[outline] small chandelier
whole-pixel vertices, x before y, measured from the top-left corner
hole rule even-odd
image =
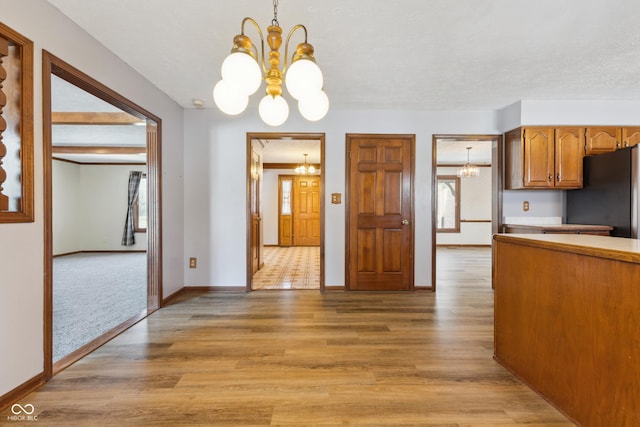
[[[323,89],[323,74],[316,64],[312,45],[307,43],[307,29],[301,24],[293,27],[286,38],[283,68],[279,70],[280,58],[279,49],[282,43],[282,29],[279,25],[277,17],[278,0],[273,0],[274,16],[267,30],[267,42],[271,50],[266,59],[263,33],[256,21],[249,17],[242,19],[241,34],[234,36],[231,52],[224,61],[221,68],[222,79],[214,86],[213,95],[216,104],[220,110],[229,115],[238,115],[246,109],[250,96],[258,90],[263,80],[266,80],[266,95],[259,104],[259,115],[265,123],[272,126],[279,126],[285,122],[289,114],[289,107],[282,95],[282,85],[284,81],[289,94],[298,101],[298,108],[302,116],[309,121],[321,120],[329,110],[329,100]],[[260,37],[261,53],[260,57],[251,39],[245,35],[244,28],[247,21],[254,25]],[[304,30],[304,42],[297,45],[295,53],[291,56],[289,65],[289,42],[294,32],[299,29]]]
[[[295,168],[295,172],[299,174],[311,174],[315,173],[316,169],[315,168],[312,164],[307,165],[307,158],[308,154],[303,154],[304,156],[304,163]]]
[[[463,167],[459,168],[457,172],[457,176],[462,178],[471,177],[478,177],[480,172],[478,167],[470,164],[469,155],[470,151],[472,147],[466,147],[467,151],[467,163]]]

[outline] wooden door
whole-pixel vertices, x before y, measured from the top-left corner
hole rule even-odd
[[[560,188],[583,188],[583,163],[585,139],[585,128],[559,128],[555,130],[555,187]]]
[[[414,254],[413,219],[413,155],[415,143],[415,135],[347,135],[347,253],[346,257],[347,269],[346,285],[348,290],[381,290],[392,291],[413,289]]]
[[[294,179],[294,190],[293,203],[294,207],[293,220],[293,240],[295,246],[320,246],[320,176],[296,176]]]
[[[523,136],[524,152],[524,187],[533,188],[552,188],[554,184],[554,132],[553,128],[525,128]]]
[[[260,251],[261,241],[260,193],[260,175],[261,163],[259,154],[252,150],[250,192],[250,198],[251,231],[251,252],[252,274],[254,274],[260,269],[261,263]]]
[[[586,155],[599,154],[615,151],[618,147],[622,138],[621,132],[622,132],[621,128],[613,127],[590,127],[586,129]]]

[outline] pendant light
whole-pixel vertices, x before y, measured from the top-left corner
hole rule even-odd
[[[299,174],[311,174],[315,173],[316,169],[315,168],[312,164],[307,164],[307,158],[308,154],[303,154],[304,156],[304,162],[303,164],[296,167],[295,172]]]
[[[470,164],[470,159],[469,155],[472,147],[466,147],[467,153],[467,163],[463,167],[459,168],[457,172],[457,176],[463,178],[471,177],[475,177],[479,176],[479,168]]]

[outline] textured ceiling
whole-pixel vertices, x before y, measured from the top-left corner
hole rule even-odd
[[[402,0],[391,1],[365,0],[286,1],[279,1],[279,22],[286,34],[295,24],[304,24],[309,30],[308,41],[315,46],[317,60],[325,75],[325,88],[334,109],[480,110],[495,110],[522,99],[555,100],[640,99],[640,27],[637,22],[640,11],[640,1],[636,0]],[[265,29],[273,17],[272,1],[238,0],[232,1],[176,0],[48,0],[56,7],[184,107],[191,108],[193,98],[203,99],[206,107],[213,107],[211,90],[220,77],[219,66],[230,50],[233,36],[239,33],[241,20],[247,16],[253,17]],[[246,33],[256,40],[255,30],[249,27]],[[259,96],[253,95],[251,103],[257,105]],[[296,34],[291,41],[298,43],[301,36]]]

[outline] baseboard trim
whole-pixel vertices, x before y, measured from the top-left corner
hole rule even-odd
[[[485,248],[490,247],[493,245],[489,244],[437,244],[436,247],[449,248]]]
[[[347,288],[343,285],[325,285],[324,290],[325,291],[345,291],[346,289]]]
[[[161,308],[172,304],[180,297],[186,293],[185,288],[183,287],[162,300],[161,304]]]
[[[40,387],[46,383],[44,372],[42,372],[0,397],[0,412],[8,408],[9,406],[23,398]]]
[[[231,292],[235,293],[240,292],[247,292],[246,287],[242,286],[228,286],[230,287],[222,286],[184,286],[184,292],[194,293],[215,292],[223,293],[227,292]]]
[[[86,253],[145,253],[148,251],[144,250],[82,250],[80,251],[76,251],[58,254],[53,255],[53,258],[66,256],[79,254]]]

